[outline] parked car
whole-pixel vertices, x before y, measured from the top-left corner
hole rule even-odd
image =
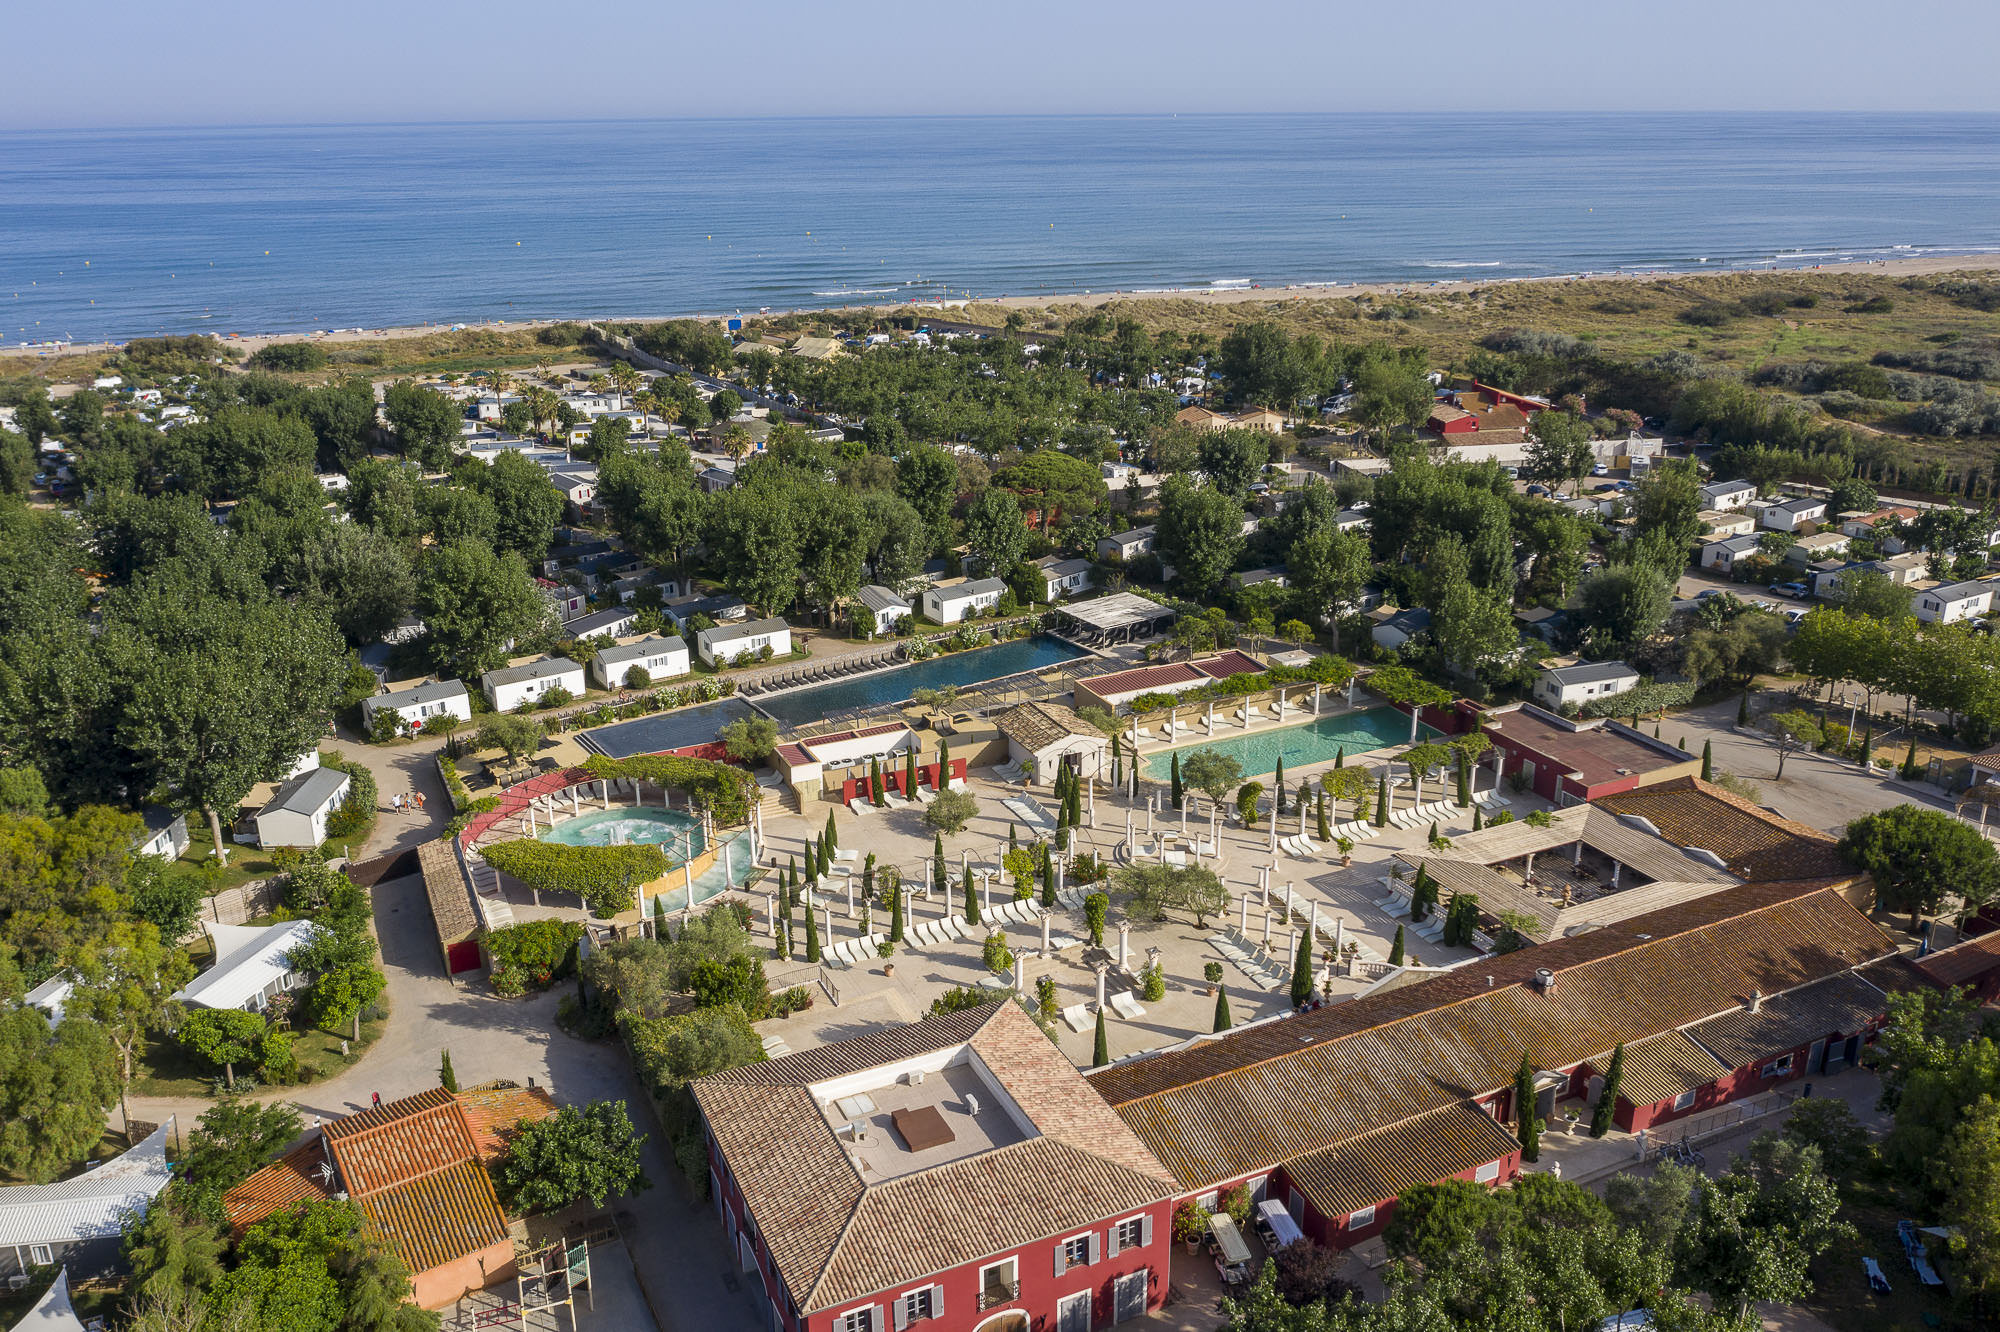
[[[1590,474],[1594,477],[1601,477],[1610,475],[1608,466],[1601,464],[1593,466]]]
[[[1526,494],[1533,496],[1546,496],[1550,493],[1547,487],[1538,484],[1527,487]]]
[[[1801,582],[1792,581],[1770,585],[1769,590],[1778,595],[1796,598],[1803,598],[1809,595],[1809,588]]]

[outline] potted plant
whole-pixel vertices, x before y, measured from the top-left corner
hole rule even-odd
[[[1204,976],[1209,985],[1205,993],[1212,995],[1223,978],[1223,967],[1219,962],[1211,961],[1204,965]]]
[[[1173,1229],[1175,1236],[1183,1242],[1189,1255],[1197,1253],[1207,1230],[1207,1215],[1192,1198],[1181,1201],[1173,1215]]]
[[[892,958],[895,950],[895,945],[893,941],[885,939],[877,944],[876,949],[879,957],[885,960]]]
[[[1354,843],[1352,839],[1345,837],[1335,839],[1343,867],[1351,866]]]

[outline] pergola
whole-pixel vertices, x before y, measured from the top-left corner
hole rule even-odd
[[[1057,608],[1057,614],[1080,631],[1081,635],[1103,643],[1130,642],[1143,631],[1143,636],[1151,636],[1164,621],[1170,621],[1177,615],[1173,610],[1134,593],[1120,592]]]

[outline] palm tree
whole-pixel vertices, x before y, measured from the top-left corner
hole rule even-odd
[[[642,390],[632,395],[632,405],[642,413],[641,434],[646,435],[650,433],[650,416],[659,405],[659,401],[650,390]]]
[[[725,431],[721,441],[724,452],[734,461],[739,461],[750,450],[751,440],[749,432],[741,426],[732,424]]]
[[[630,365],[622,361],[615,361],[611,366],[606,376],[619,395],[620,410],[623,410],[626,397],[638,386],[640,379],[637,371]]]
[[[586,387],[591,393],[601,395],[610,387],[609,377],[603,373],[594,373],[587,378]]]
[[[680,403],[673,398],[661,396],[655,392],[655,412],[662,417],[663,423],[670,427],[679,422],[683,413]]]

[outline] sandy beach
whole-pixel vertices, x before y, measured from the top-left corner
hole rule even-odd
[[[721,313],[608,315],[592,317],[607,322],[656,322],[672,319],[766,318],[800,314],[870,310],[886,313],[916,309],[960,309],[969,305],[1005,309],[1086,308],[1123,301],[1171,300],[1221,306],[1393,295],[1522,284],[1567,284],[1583,282],[1647,282],[1701,277],[1857,273],[1897,278],[2000,270],[2000,254],[1979,253],[1792,267],[1673,269],[1583,273],[1515,279],[1449,279],[1426,282],[1402,282],[1096,291],[924,300],[892,304],[829,305]],[[372,329],[344,329],[222,335],[226,343],[250,353],[273,343],[308,341],[329,344],[407,339],[456,330],[530,331],[567,320],[546,319],[514,321],[448,321]],[[0,347],[0,357],[46,358],[110,350],[122,344],[101,342]]]

